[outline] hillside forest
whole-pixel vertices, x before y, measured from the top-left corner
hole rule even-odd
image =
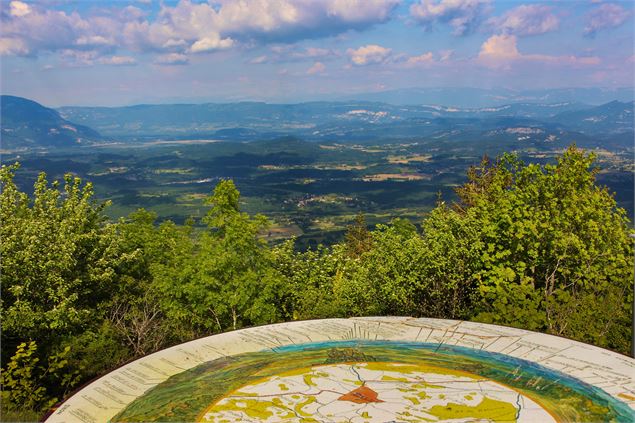
[[[2,293],[0,308],[2,320],[2,410],[4,418],[36,419],[83,384],[131,360],[169,346],[219,332],[288,320],[371,315],[404,315],[469,320],[512,326],[567,337],[624,353],[630,351],[634,245],[632,224],[607,188],[598,185],[595,155],[571,146],[552,164],[523,163],[517,156],[505,154],[470,168],[451,205],[440,196],[435,207],[418,223],[400,217],[370,228],[361,212],[340,242],[303,251],[295,247],[293,239],[272,244],[265,241],[270,219],[241,211],[241,196],[232,180],[220,180],[206,200],[207,212],[199,223],[190,218],[183,225],[168,221],[158,222],[156,214],[140,209],[115,221],[105,215],[109,204],[96,201],[91,183],[69,173],[62,181],[49,181],[43,172],[35,183],[32,194],[20,190],[14,181],[20,164],[1,167],[0,218]]]

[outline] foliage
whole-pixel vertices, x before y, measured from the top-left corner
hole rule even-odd
[[[594,156],[571,147],[552,165],[525,164],[510,154],[493,161],[486,159],[468,172],[468,181],[457,190],[460,202],[450,207],[441,201],[418,226],[399,218],[369,230],[361,212],[338,245],[297,252],[294,239],[272,247],[265,242],[269,221],[262,215],[251,216],[241,210],[241,197],[232,180],[220,181],[207,201],[206,228],[198,231],[189,223],[157,222],[156,214],[141,209],[114,223],[105,220],[102,205],[95,204],[91,185],[67,174],[63,188],[40,174],[31,196],[19,190],[13,180],[17,165],[1,167],[0,175],[2,303],[2,411],[16,414],[17,410],[41,410],[65,396],[72,387],[139,356],[207,334],[285,320],[366,315],[403,315],[474,320],[514,326],[565,336],[623,352],[629,351],[634,255],[631,224],[606,188],[597,186]]]
[[[364,253],[372,249],[372,237],[367,227],[365,218],[363,213],[358,213],[353,224],[348,226],[345,236],[345,243],[347,254],[352,257],[359,257]]]
[[[47,396],[47,390],[43,383],[45,379],[54,379],[61,393],[66,393],[68,389],[77,383],[78,371],[69,371],[67,357],[71,347],[66,347],[61,351],[50,356],[46,365],[40,364],[40,359],[36,356],[37,346],[35,340],[28,343],[21,343],[3,371],[1,376],[2,392],[2,401],[8,409],[15,408],[38,409],[44,406],[52,406],[58,398]]]
[[[288,316],[282,306],[286,292],[284,281],[274,267],[271,251],[260,235],[268,223],[263,215],[252,217],[239,210],[239,193],[232,181],[221,181],[207,201],[212,206],[203,221],[209,226],[197,242],[196,251],[191,256],[183,258],[176,271],[167,273],[166,277],[157,275],[163,294],[174,300],[168,305],[170,315],[175,319],[190,323],[194,332],[199,334],[238,328],[248,325],[276,322]]]
[[[3,223],[0,228],[2,263],[2,314],[3,344],[15,345],[15,339],[47,339],[63,332],[78,330],[91,320],[95,313],[94,304],[106,297],[108,284],[113,280],[115,272],[111,262],[112,240],[110,229],[103,225],[102,206],[94,205],[91,199],[93,194],[91,184],[82,185],[80,179],[66,174],[64,188],[61,192],[56,181],[50,188],[44,174],[40,175],[34,187],[33,202],[25,193],[18,191],[13,181],[13,172],[17,166],[3,166],[0,175],[2,194],[0,198],[0,217]]]
[[[10,401],[28,407],[45,405],[52,398],[60,398],[83,377],[90,377],[92,371],[81,365],[72,367],[66,358],[70,353],[72,342],[64,345],[64,340],[90,328],[99,319],[102,312],[99,306],[109,295],[109,290],[116,278],[116,240],[111,226],[106,224],[102,213],[103,205],[96,205],[92,200],[92,186],[71,175],[66,175],[64,187],[61,191],[57,182],[49,185],[45,175],[41,174],[34,186],[33,199],[17,188],[13,180],[17,165],[3,166],[0,172],[2,191],[0,196],[1,244],[2,303],[1,301],[3,368],[7,369],[4,390]],[[55,358],[64,363],[64,372],[69,378],[61,380]],[[29,374],[11,370],[12,366],[22,367]],[[35,367],[37,362],[48,363],[48,367]],[[6,357],[13,358],[5,364]],[[71,354],[82,354],[77,350]]]
[[[553,166],[524,165],[514,157],[505,156],[495,164],[486,166],[477,174],[472,175],[464,190],[458,192],[466,207],[462,214],[464,220],[474,222],[480,229],[483,252],[479,259],[483,267],[476,275],[479,279],[480,311],[476,316],[479,320],[516,326],[560,335],[623,351],[628,349],[628,327],[633,276],[633,243],[629,236],[632,231],[623,209],[617,208],[611,193],[595,184],[594,157],[571,146]]]

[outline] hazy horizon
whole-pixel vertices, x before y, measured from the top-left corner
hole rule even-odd
[[[157,105],[193,105],[216,104],[249,103],[262,103],[272,105],[291,105],[308,103],[329,102],[374,102],[395,105],[427,105],[445,107],[458,107],[471,108],[480,106],[458,106],[453,102],[432,101],[430,103],[366,99],[365,97],[395,94],[410,90],[483,90],[476,87],[410,87],[402,89],[378,91],[344,95],[325,95],[313,97],[299,98],[294,101],[279,99],[266,100],[255,98],[234,99],[234,100],[220,98],[216,99],[204,96],[196,97],[171,97],[157,98],[149,97],[142,101],[131,100],[130,102],[118,104],[93,104],[89,102],[81,103],[57,104],[48,104],[36,98],[25,97],[19,94],[1,91],[0,95],[23,97],[37,102],[47,107],[53,108],[74,107],[104,107],[111,108],[141,106],[146,105],[152,106]],[[608,93],[613,92],[622,94],[609,98],[602,98],[598,101],[576,101],[591,105],[600,105],[614,100],[621,101],[633,101],[635,94],[633,87],[565,87],[556,89],[552,91],[567,90],[599,90]],[[555,100],[540,101],[536,99],[509,99],[503,98],[491,103],[501,105],[517,103],[537,103],[552,104],[560,102],[577,102],[573,100]],[[515,90],[507,88],[499,88],[503,90],[519,93],[525,92],[522,90]],[[629,99],[625,98],[624,91],[629,91],[632,95]],[[547,92],[552,90],[543,90]]]

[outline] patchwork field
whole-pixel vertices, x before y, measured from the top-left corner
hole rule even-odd
[[[233,179],[241,192],[243,209],[250,213],[262,213],[271,219],[271,227],[264,236],[272,242],[295,236],[300,248],[338,241],[359,212],[363,212],[369,225],[388,222],[397,216],[418,223],[440,198],[446,201],[455,200],[454,188],[465,182],[468,168],[479,163],[484,153],[494,158],[511,147],[422,140],[418,142],[353,144],[304,142],[291,137],[273,140],[249,142],[153,141],[135,144],[107,144],[76,149],[4,154],[4,162],[21,161],[22,167],[18,174],[18,183],[24,187],[31,185],[40,171],[46,171],[51,180],[61,178],[65,172],[72,172],[93,183],[98,201],[112,201],[106,212],[115,220],[141,207],[158,213],[159,220],[170,219],[180,223],[191,217],[197,223],[209,207],[204,202],[220,179]],[[596,149],[599,164],[602,169],[597,179],[615,192],[618,203],[633,215],[633,173],[632,150],[611,151]],[[526,162],[548,163],[563,150],[528,148],[513,148]]]

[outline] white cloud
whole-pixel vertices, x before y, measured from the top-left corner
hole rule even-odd
[[[94,65],[96,60],[99,56],[98,52],[94,51],[86,50],[80,50],[66,49],[61,51],[61,56],[64,61],[66,65],[74,67],[79,66],[90,66]]]
[[[125,66],[136,65],[137,61],[134,57],[118,55],[104,56],[100,52],[93,50],[77,50],[67,49],[61,51],[61,56],[67,66],[74,67],[91,66],[98,65]]]
[[[88,13],[63,11],[52,6],[15,0],[9,3],[0,2],[1,33],[0,38],[0,53],[7,55],[36,55],[43,51],[84,50],[95,50],[107,55],[123,49],[132,52],[179,53],[199,53],[225,49],[241,44],[251,45],[275,41],[288,43],[303,39],[337,35],[352,29],[362,30],[389,19],[400,0],[218,0],[198,3],[191,0],[180,0],[176,3],[161,3],[159,11],[153,15],[137,7],[128,5],[119,7],[96,9]],[[307,49],[306,58],[317,59],[320,53],[315,47],[313,52]]]
[[[584,30],[584,35],[593,36],[600,31],[619,27],[631,18],[632,13],[628,11],[618,4],[612,3],[605,3],[597,7],[587,15],[587,21]]]
[[[332,60],[341,56],[340,52],[329,49],[314,47],[301,47],[297,45],[275,45],[270,47],[271,54],[263,56],[261,56],[251,60],[250,63],[281,63],[303,61],[309,60],[316,61],[325,61]]]
[[[221,48],[227,48],[239,42],[266,42],[277,41],[288,42],[303,39],[334,35],[350,29],[362,29],[388,20],[392,11],[398,3],[398,0],[221,0],[213,4],[201,3],[194,3],[189,0],[182,0],[174,6],[163,5],[155,22],[132,26],[129,32],[136,32],[133,37],[144,41],[147,45],[159,49],[163,48],[169,40],[187,40],[190,44],[190,51],[209,51]]]
[[[495,35],[486,40],[482,45],[479,55],[479,59],[494,60],[492,61],[501,60],[507,60],[519,58],[520,54],[517,49],[517,43],[516,36],[511,35]]]
[[[30,50],[26,43],[20,38],[10,37],[0,37],[0,55],[18,55],[22,56],[30,54]]]
[[[537,54],[524,54],[520,53],[517,47],[517,37],[514,35],[494,35],[485,41],[482,45],[477,60],[482,65],[493,68],[511,68],[514,64],[521,63],[521,64],[534,63],[565,66],[591,66],[600,64],[600,59],[594,56],[580,57],[572,55],[568,56],[557,56]]]
[[[267,63],[268,59],[268,56],[264,55],[262,55],[249,60],[250,65],[251,64],[260,64]]]
[[[454,55],[454,50],[442,50],[439,52],[440,58],[439,56],[439,61],[444,62],[449,61]]]
[[[11,2],[10,3],[10,12],[11,16],[17,17],[21,17],[31,13],[31,9],[29,5],[23,2],[19,1],[13,1]]]
[[[121,44],[121,37],[120,30],[124,22],[111,16],[97,16],[85,19],[75,12],[68,14],[64,12],[43,7],[35,3],[26,4],[18,1],[14,1],[9,4],[9,14],[4,9],[6,5],[0,2],[0,31],[3,40],[1,54],[28,55],[35,55],[42,51],[60,51],[68,49],[84,50],[97,48],[102,50],[106,53]]]
[[[155,58],[154,63],[161,65],[184,65],[189,63],[188,55],[177,53],[170,53],[168,54],[160,55]]]
[[[333,16],[338,17],[344,21],[349,22],[370,22],[383,21],[387,20],[394,7],[398,5],[401,1],[397,0],[334,0],[326,2],[326,11],[328,16]]]
[[[420,55],[408,57],[405,63],[407,67],[408,66],[415,66],[429,64],[433,63],[434,61],[433,53],[432,52],[428,52]]]
[[[353,65],[361,66],[373,64],[378,64],[387,62],[390,57],[392,50],[378,45],[368,45],[355,49],[348,49],[347,52]]]
[[[318,74],[320,73],[324,73],[326,69],[326,67],[323,63],[319,62],[315,62],[307,71],[306,73],[310,75]]]
[[[86,35],[84,36],[79,36],[76,40],[74,45],[81,46],[111,46],[115,45],[115,41],[100,35]]]
[[[554,31],[559,28],[560,21],[558,17],[552,13],[552,7],[540,4],[532,4],[530,5],[521,5],[507,12],[499,17],[492,18],[487,21],[487,26],[494,28],[505,34],[511,34],[521,36],[542,34]]]
[[[491,0],[420,0],[419,2],[411,5],[410,10],[410,16],[420,24],[428,28],[437,23],[446,23],[453,27],[455,35],[466,35],[475,29],[485,16],[491,12]]]
[[[222,39],[216,34],[211,34],[210,36],[202,38],[197,41],[193,43],[189,49],[190,52],[195,53],[207,52],[217,50],[226,49],[232,46],[234,42],[231,38]]]
[[[103,57],[97,60],[100,65],[101,64],[119,66],[134,65],[138,62],[133,57],[127,56],[112,56],[108,57]]]

